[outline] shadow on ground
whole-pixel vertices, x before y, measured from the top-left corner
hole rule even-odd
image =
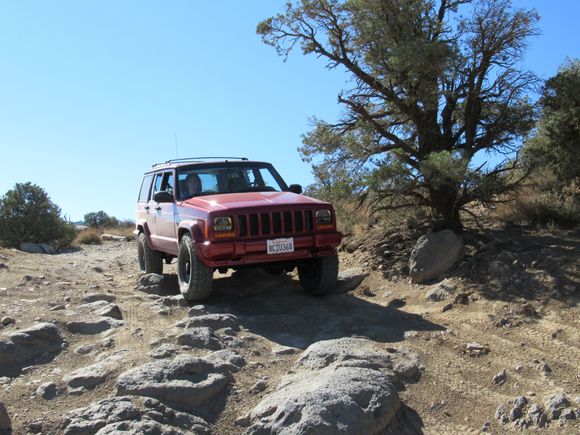
[[[491,229],[471,236],[472,242],[475,238],[480,245],[475,254],[465,260],[454,274],[466,278],[479,287],[478,292],[488,299],[511,302],[521,298],[528,300],[538,300],[555,299],[574,307],[579,303],[580,277],[580,230],[560,231],[558,235],[546,234],[538,234],[536,230],[516,229]]]
[[[206,302],[219,312],[226,312],[236,315],[241,325],[252,332],[281,345],[304,349],[314,342],[344,337],[361,336],[380,342],[398,342],[403,340],[406,331],[440,331],[446,328],[426,320],[418,315],[407,313],[399,309],[405,304],[402,300],[394,300],[387,306],[376,304],[347,293],[315,297],[304,294],[298,282],[287,276],[271,276],[258,269],[249,269],[214,281],[214,295]]]

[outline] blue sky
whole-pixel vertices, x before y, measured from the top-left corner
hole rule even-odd
[[[314,116],[333,121],[340,112],[335,99],[346,78],[339,71],[327,71],[322,60],[293,53],[286,63],[254,33],[257,22],[282,10],[285,1],[262,0],[228,1],[60,1],[0,0],[0,195],[13,187],[16,182],[30,181],[43,187],[68,218],[79,221],[85,213],[101,210],[119,218],[132,218],[142,174],[151,164],[173,158],[206,155],[241,155],[274,163],[287,182],[307,185],[313,181],[309,165],[301,161],[296,148],[301,144],[300,136],[309,129],[308,118]],[[544,78],[553,75],[566,57],[580,57],[577,24],[580,1],[518,0],[513,4],[538,9],[542,35],[531,40],[525,65]]]

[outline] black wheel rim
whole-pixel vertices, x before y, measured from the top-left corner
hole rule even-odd
[[[189,285],[191,277],[191,255],[190,250],[186,248],[183,253],[181,259],[179,266],[179,273],[180,279],[184,284]]]

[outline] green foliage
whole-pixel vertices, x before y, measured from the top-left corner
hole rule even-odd
[[[272,46],[285,58],[295,47],[326,60],[328,68],[342,68],[351,76],[351,87],[340,92],[337,99],[345,111],[336,123],[313,119],[314,128],[304,136],[300,151],[305,161],[318,161],[314,168],[320,185],[335,185],[347,178],[354,193],[367,200],[374,210],[391,210],[403,207],[428,206],[450,228],[460,230],[459,210],[472,202],[489,203],[497,195],[513,189],[520,179],[505,174],[519,168],[519,161],[513,158],[523,138],[534,125],[535,110],[527,95],[537,82],[536,76],[518,67],[527,39],[536,33],[537,14],[533,11],[512,8],[509,0],[482,0],[469,9],[469,15],[460,15],[458,9],[465,1],[387,0],[304,0],[294,3],[288,1],[285,11],[260,23],[256,29],[265,43]],[[511,157],[495,167],[473,167],[470,162],[477,153],[498,152]]]
[[[3,245],[17,247],[23,242],[44,243],[49,243],[59,247],[68,246],[77,234],[74,225],[64,220],[60,215],[61,211],[59,207],[51,201],[46,192],[36,184],[28,183],[17,183],[13,189],[8,191],[0,200],[0,240]]]
[[[542,106],[542,115],[537,134],[525,144],[524,151],[529,166],[533,169],[541,171],[549,169],[556,175],[555,183],[550,185],[544,184],[547,189],[559,193],[573,182],[580,182],[580,59],[574,59],[566,62],[561,66],[558,73],[546,81],[540,102]]]
[[[105,227],[114,227],[119,226],[120,223],[118,219],[110,216],[105,212],[101,210],[102,211],[88,213],[84,215],[84,221],[87,226],[96,228]]]

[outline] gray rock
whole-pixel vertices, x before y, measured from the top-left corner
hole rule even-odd
[[[0,324],[3,326],[8,326],[8,325],[16,323],[16,320],[12,317],[8,316],[4,316],[1,320],[0,318]]]
[[[61,430],[64,435],[70,435],[141,434],[178,435],[185,434],[209,434],[209,426],[204,420],[191,414],[179,412],[164,405],[154,399],[137,397],[114,397],[92,403],[91,405],[68,412],[61,420]]]
[[[450,296],[450,292],[446,290],[439,287],[437,287],[430,290],[426,293],[426,299],[433,301],[441,301],[446,299]]]
[[[177,326],[181,326],[190,329],[190,328],[205,327],[213,329],[211,330],[216,330],[224,328],[231,328],[235,330],[239,330],[239,326],[237,317],[231,314],[207,314],[198,316],[179,322]]]
[[[250,413],[250,417],[253,422],[247,433],[252,434],[274,434],[278,433],[291,434],[297,433],[326,435],[342,433],[351,433],[370,434],[379,432],[387,426],[399,408],[400,404],[397,390],[388,377],[378,370],[356,367],[336,367],[332,366],[318,370],[315,376],[305,376],[301,373],[284,377],[275,391],[267,395]]]
[[[68,330],[73,333],[84,334],[91,335],[100,333],[109,330],[113,328],[117,328],[123,326],[124,322],[123,321],[109,318],[97,320],[91,321],[73,321],[66,324]]]
[[[112,303],[100,309],[97,313],[100,316],[105,317],[109,317],[115,319],[122,320],[123,316],[121,311],[118,305]]]
[[[74,389],[75,390],[81,388],[85,390],[93,389],[104,382],[110,374],[119,369],[128,352],[126,351],[120,351],[90,366],[81,368],[74,371],[68,375],[63,379],[69,389]]]
[[[384,351],[378,347],[376,343],[367,339],[346,337],[338,339],[326,340],[314,343],[305,350],[300,358],[294,365],[295,369],[317,370],[332,365],[355,366],[387,371],[395,385],[404,380],[413,380],[418,375],[421,365],[417,354],[405,348],[391,349]]]
[[[344,293],[356,289],[369,274],[360,268],[352,268],[342,271],[340,271],[338,275],[337,282],[335,290],[336,293]]]
[[[44,250],[39,244],[28,242],[24,243],[21,243],[19,249],[24,252],[28,253],[39,254],[44,254]]]
[[[237,371],[243,364],[243,358],[229,351],[219,351],[202,358],[180,355],[171,360],[161,360],[146,364],[127,371],[120,375],[117,381],[117,395],[134,395],[152,397],[176,409],[189,411],[198,409],[212,401],[217,400],[218,396],[225,394],[224,389],[230,378],[232,371]]]
[[[575,420],[577,417],[576,412],[571,408],[564,408],[566,409],[562,410],[559,418],[561,419],[559,420]]]
[[[92,344],[81,345],[77,347],[74,349],[74,353],[78,355],[87,355],[94,351],[96,349],[96,345],[91,343]]]
[[[39,244],[38,244],[42,250],[45,254],[53,255],[57,252],[56,251],[51,245],[45,243],[41,243]]]
[[[519,396],[514,399],[514,403],[515,405],[521,407],[519,408],[524,408],[527,404],[528,403],[528,399],[524,396]]]
[[[505,369],[503,369],[493,377],[492,382],[496,385],[501,385],[506,382],[507,378],[507,374]]]
[[[112,294],[93,293],[89,293],[89,294],[84,295],[82,299],[85,303],[89,303],[97,301],[100,301],[113,302],[116,300],[116,296]]]
[[[173,344],[161,344],[161,345],[149,353],[149,357],[150,356],[155,359],[160,359],[169,358],[173,356],[179,352],[180,349],[181,348]]]
[[[105,233],[100,235],[100,239],[104,241],[127,241],[127,238],[124,236],[109,234]]]
[[[267,381],[263,379],[259,380],[251,387],[249,391],[252,393],[256,393],[264,391],[267,387]]]
[[[547,417],[543,409],[539,406],[533,403],[528,410],[527,414],[527,418],[531,423],[536,425],[541,428],[545,426],[547,422]]]
[[[164,306],[169,307],[177,307],[175,306],[185,307],[189,305],[188,301],[184,299],[181,295],[176,295],[172,296],[169,296],[163,297],[158,300],[158,302]]]
[[[38,323],[26,329],[10,334],[7,341],[0,340],[0,373],[7,374],[17,375],[25,364],[29,364],[38,359],[42,362],[46,362],[49,357],[52,358],[56,353],[60,352],[65,343],[63,338],[56,325],[49,323]]]
[[[153,294],[161,295],[178,293],[178,285],[176,276],[172,275],[150,274],[146,274],[139,277],[137,282],[136,289],[143,292]]]
[[[411,253],[409,265],[410,275],[413,282],[422,283],[433,279],[450,270],[457,262],[463,258],[464,252],[464,246],[462,241],[450,230],[445,230],[435,233],[429,233],[420,237]]]
[[[181,334],[177,336],[177,342],[178,344],[194,348],[198,348],[212,350],[217,350],[221,349],[220,341],[215,335],[211,329],[207,327],[196,327],[188,329]]]
[[[47,382],[42,384],[37,388],[36,392],[36,396],[48,400],[50,400],[57,396],[57,387],[56,383],[52,382]]]
[[[194,317],[203,315],[210,314],[208,308],[204,305],[199,304],[194,306],[189,309],[187,315],[190,317]]]
[[[563,409],[569,406],[570,404],[567,398],[562,394],[559,394],[552,396],[547,400],[546,405],[549,414],[552,419],[558,419]]]
[[[9,416],[6,408],[3,402],[1,400],[0,402],[0,433],[4,432],[8,435],[11,433],[12,426],[11,424],[11,420]]]
[[[495,414],[495,418],[501,422],[502,423],[508,423],[509,419],[506,406],[504,404],[500,404],[496,410]]]
[[[518,406],[514,406],[510,411],[510,419],[511,421],[515,421],[521,418],[523,414],[522,410],[523,409]]]

